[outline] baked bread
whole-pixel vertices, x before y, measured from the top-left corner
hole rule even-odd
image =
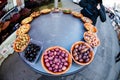
[[[85,29],[94,33],[96,33],[98,31],[96,27],[90,23],[84,23],[84,25]]]
[[[33,17],[28,17],[24,19],[23,19],[21,23],[22,24],[26,24],[30,23],[33,19]]]
[[[19,35],[27,33],[30,29],[30,24],[24,24],[20,26],[18,30],[17,28],[16,35]]]
[[[27,46],[30,41],[30,36],[27,34],[21,34],[23,35],[19,35],[14,42],[13,47],[13,49],[17,52],[22,52]]]

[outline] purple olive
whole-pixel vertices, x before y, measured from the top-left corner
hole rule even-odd
[[[57,63],[58,61],[58,59],[56,57],[53,62]]]
[[[63,64],[66,66],[68,66],[68,63],[66,62]]]
[[[56,68],[53,72],[57,72]]]
[[[50,57],[47,59],[52,60],[53,60],[53,57]]]
[[[58,69],[58,65],[55,65],[55,69]]]
[[[49,50],[48,49],[47,54],[50,54],[52,52]]]
[[[73,54],[74,57],[78,55],[77,54],[76,52],[74,53]]]
[[[52,53],[55,55],[58,53],[56,52]]]
[[[75,56],[75,60],[78,60],[79,59],[78,56]]]
[[[86,58],[89,58],[89,56],[86,56]]]
[[[65,59],[60,60],[63,62],[65,62]]]
[[[84,53],[85,56],[88,56],[89,53],[85,52],[87,53]]]
[[[63,65],[65,63],[62,62],[59,64]]]
[[[75,49],[78,49],[79,48],[79,44],[77,44],[76,46],[75,44]]]
[[[61,51],[63,50],[59,50],[59,53],[63,52]]]
[[[45,58],[45,62],[48,62],[50,60],[46,59]]]
[[[80,45],[78,48],[79,52],[82,48]]]
[[[52,67],[47,68],[51,71],[52,71]]]
[[[48,56],[53,56],[53,52],[52,52],[48,54],[50,55]]]
[[[78,52],[78,49],[75,49],[76,52]]]
[[[62,56],[59,56],[60,59],[62,59]]]
[[[87,53],[88,54],[91,52],[88,50]]]
[[[82,57],[81,53],[79,56],[79,59],[83,58]]]
[[[77,50],[73,49],[73,53],[76,53],[76,51]]]
[[[49,61],[50,64],[53,64],[53,61]]]
[[[59,50],[59,48],[55,48],[55,51],[58,52]]]
[[[47,62],[45,63],[47,67],[50,67],[50,64]]]
[[[80,59],[79,62],[83,62],[83,59]]]
[[[46,55],[44,55],[44,59],[47,59],[49,57]]]
[[[60,56],[65,57],[65,54],[63,53],[60,54],[62,55]]]
[[[60,63],[59,68],[62,68],[62,65]]]
[[[85,62],[89,62],[90,60],[88,57],[85,61]]]
[[[57,54],[59,57],[60,53],[61,52],[57,52],[56,56]]]
[[[84,55],[83,58],[84,60],[88,57]]]
[[[64,65],[62,68],[63,71],[67,69],[66,65],[65,67]]]
[[[55,64],[59,66],[61,64],[58,62]]]
[[[65,56],[68,57],[69,55],[70,54],[66,53]]]
[[[57,70],[60,72],[63,70],[61,69]]]
[[[56,64],[52,64],[52,69],[55,65]]]
[[[83,44],[82,49],[85,49],[85,45],[84,46]]]
[[[68,57],[65,57],[65,61],[68,61]]]

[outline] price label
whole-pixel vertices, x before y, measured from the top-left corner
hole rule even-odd
[[[0,52],[0,55],[1,53],[4,57],[5,58],[8,56],[7,51],[8,53],[8,49],[7,48],[3,48]]]

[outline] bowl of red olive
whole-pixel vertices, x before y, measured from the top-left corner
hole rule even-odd
[[[74,61],[76,63],[80,65],[87,65],[91,63],[93,61],[94,57],[94,52],[91,46],[85,42],[81,41],[77,41],[79,42],[75,42],[72,46],[71,49],[70,53],[71,51],[72,58]]]
[[[58,46],[52,46],[54,47],[50,47],[45,50],[42,55],[41,58],[42,67],[49,73],[55,75],[59,75],[63,74],[69,70],[72,64],[72,60],[71,55],[67,50],[62,47]]]

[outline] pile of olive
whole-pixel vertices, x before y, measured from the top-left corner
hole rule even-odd
[[[46,68],[50,71],[54,73],[66,71],[64,70],[68,69],[69,65],[70,67],[69,58],[69,53],[64,50],[63,50],[60,48],[54,48],[47,50],[43,55],[43,62]],[[72,63],[72,60],[71,61]]]
[[[27,48],[26,48],[24,57],[29,61],[32,62],[34,62],[37,56],[39,51],[40,51],[41,47],[35,44],[30,42]]]
[[[91,60],[93,56],[92,53],[92,49],[90,47],[83,43],[79,44],[75,44],[72,50],[72,55],[75,61],[79,62],[80,63],[87,63]]]

